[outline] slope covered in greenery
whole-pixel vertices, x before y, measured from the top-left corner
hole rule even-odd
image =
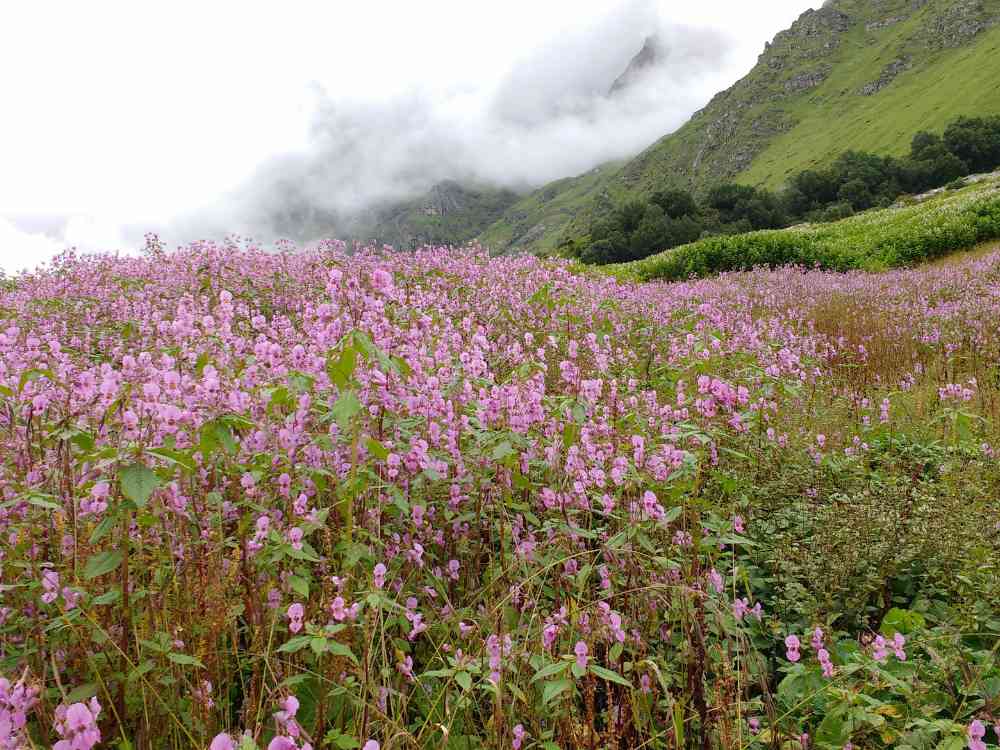
[[[409,200],[386,205],[372,211],[351,231],[351,236],[363,242],[374,240],[401,249],[412,249],[426,244],[445,245],[461,245],[470,240],[498,219],[518,198],[518,194],[508,189],[479,185],[463,184],[450,179],[433,186],[426,194]]]
[[[808,11],[769,44],[750,73],[727,90],[718,94],[681,129],[661,139],[630,161],[541,188],[512,206],[480,239],[499,252],[515,247],[551,251],[564,239],[585,235],[592,216],[625,199],[673,186],[702,191],[725,180],[778,187],[792,173],[829,162],[846,148],[891,154],[905,152],[915,131],[941,129],[957,116],[1000,112],[1000,0],[835,0],[819,10]]]
[[[870,211],[835,222],[799,225],[791,228],[705,238],[616,268],[616,272],[644,280],[678,280],[752,268],[760,265],[777,266],[792,264],[843,271],[852,269],[879,270],[910,265],[970,247],[980,242],[1000,238],[1000,177],[991,176],[962,189],[938,191],[931,197],[918,202],[907,201],[895,207]]]

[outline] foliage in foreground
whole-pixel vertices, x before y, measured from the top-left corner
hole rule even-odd
[[[0,524],[3,535],[0,636],[0,747],[396,748],[953,747],[996,741],[1000,688],[997,542],[1000,254],[943,270],[844,275],[789,269],[687,284],[642,286],[573,273],[563,264],[428,249],[408,256],[344,255],[336,245],[294,255],[205,244],[136,259],[64,257],[50,270],[19,277],[0,294]]]
[[[864,213],[831,223],[801,225],[785,229],[761,231],[738,235],[711,237],[614,268],[643,280],[677,280],[707,276],[728,271],[796,264],[840,271],[856,269],[875,270],[910,266],[970,247],[980,242],[1000,238],[1000,183],[994,178],[914,204]]]

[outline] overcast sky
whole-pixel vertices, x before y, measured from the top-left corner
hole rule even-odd
[[[459,176],[518,186],[578,173],[604,160],[629,155],[674,128],[715,93],[749,71],[766,42],[814,3],[807,0],[699,0],[506,0],[502,3],[455,0],[336,2],[136,2],[34,2],[3,3],[0,20],[0,267],[9,272],[38,264],[66,245],[105,250],[134,248],[143,228],[163,230],[169,243],[172,228],[184,226],[215,232],[253,228],[250,213],[268,209],[278,179],[309,179],[308,195],[336,210],[403,195],[443,176]],[[653,84],[614,104],[602,94],[651,32],[664,34],[670,52],[664,74]]]

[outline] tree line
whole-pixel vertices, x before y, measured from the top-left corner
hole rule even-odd
[[[918,193],[958,182],[965,176],[1000,168],[1000,116],[984,117],[961,117],[951,122],[941,135],[922,131],[913,136],[909,154],[902,157],[883,156],[863,151],[845,151],[826,168],[805,170],[794,175],[780,192],[734,183],[719,184],[698,197],[682,189],[662,189],[642,199],[632,199],[593,219],[588,236],[564,245],[564,250],[588,263],[603,264],[636,260],[704,237],[778,228],[798,223],[834,221],[871,208],[886,207],[902,195]]]

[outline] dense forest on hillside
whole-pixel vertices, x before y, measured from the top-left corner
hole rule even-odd
[[[828,168],[802,171],[792,177],[787,187],[780,192],[734,183],[717,184],[698,199],[688,191],[668,188],[654,192],[648,200],[631,199],[591,224],[589,235],[566,244],[563,250],[585,262],[603,264],[638,260],[660,251],[715,235],[728,235],[782,227],[801,222],[820,222],[837,220],[874,207],[887,207],[904,194],[919,193],[955,182],[966,175],[994,170],[1000,163],[1000,116],[981,118],[961,117],[950,123],[941,135],[922,131],[913,136],[909,154],[901,158],[856,151],[843,152]]]

